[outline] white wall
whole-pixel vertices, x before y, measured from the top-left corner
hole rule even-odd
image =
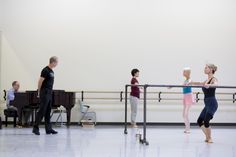
[[[1,71],[2,67],[1,69],[2,65],[2,39],[1,41],[2,37],[2,34],[1,29],[2,31],[2,26],[3,18],[2,20],[3,13],[2,12],[3,8],[2,10],[3,4],[2,6],[3,2],[4,1],[0,1],[0,90],[2,90],[2,89],[1,85],[2,87],[1,81],[2,83],[2,79],[1,75],[2,75]],[[1,96],[0,100],[1,102],[2,98],[2,92],[0,92],[0,98]]]
[[[192,76],[193,80],[204,80],[205,76],[203,73],[204,64],[211,61],[220,67],[217,76],[221,85],[236,85],[235,61],[236,53],[236,1],[228,0],[201,0],[197,1],[189,0],[108,0],[14,0],[0,0],[0,28],[2,32],[1,85],[1,90],[10,88],[11,82],[16,79],[20,81],[22,90],[29,89],[36,89],[36,84],[41,68],[46,65],[50,56],[57,55],[60,59],[60,64],[55,71],[56,75],[55,88],[59,89],[74,90],[120,90],[124,89],[124,84],[128,83],[130,78],[130,70],[134,67],[141,69],[141,75],[140,79],[141,83],[151,83],[160,84],[165,83],[178,84],[182,82],[181,72],[183,67],[188,66],[192,67],[193,71]],[[123,118],[121,113],[115,121]],[[111,115],[116,111],[111,112],[107,116]]]
[[[2,65],[2,32],[0,32],[0,62],[1,60],[0,65],[0,75],[1,76],[2,73],[1,70],[2,72],[2,67],[1,69]],[[1,96],[0,102],[2,99],[2,92],[0,92],[0,98]],[[1,91],[2,87],[1,88],[2,84],[0,83],[0,89]],[[1,77],[0,77],[0,80],[1,83],[2,82],[2,77]]]

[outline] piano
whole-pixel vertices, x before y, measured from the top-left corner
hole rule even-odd
[[[63,90],[53,90],[52,103],[52,109],[55,108],[62,106],[66,109],[67,113],[67,123],[68,127],[70,125],[71,117],[71,110],[74,106],[76,97],[74,96],[77,95],[73,92],[67,92]],[[23,92],[19,92],[15,93],[15,98],[14,100],[10,102],[10,104],[16,107],[21,114],[24,108],[27,108],[38,109],[40,102],[39,98],[37,96],[37,91],[27,91]]]

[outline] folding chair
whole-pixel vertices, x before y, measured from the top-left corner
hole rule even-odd
[[[82,127],[86,125],[86,126],[88,125],[92,126],[91,125],[93,126],[96,125],[96,112],[90,111],[89,110],[90,106],[89,105],[85,105],[84,102],[83,103],[80,99],[79,102],[79,110],[81,114],[81,119],[80,117],[79,123]]]

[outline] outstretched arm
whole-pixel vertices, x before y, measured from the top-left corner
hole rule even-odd
[[[198,86],[204,86],[206,82],[207,81],[201,82],[192,82],[194,81],[191,82],[187,85],[198,85],[196,86],[200,85]]]

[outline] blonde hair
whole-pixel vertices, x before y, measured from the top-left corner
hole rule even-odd
[[[186,67],[182,70],[185,71],[191,71],[191,68],[190,67]]]
[[[207,66],[211,69],[213,74],[217,71],[217,66],[213,64],[207,64]]]

